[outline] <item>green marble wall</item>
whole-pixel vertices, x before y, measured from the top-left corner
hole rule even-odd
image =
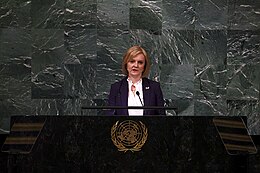
[[[167,105],[177,106],[179,110],[178,116],[247,116],[249,129],[252,135],[260,134],[259,101],[260,69],[260,1],[228,0],[156,0],[152,1],[146,0],[7,0],[1,0],[0,5],[0,133],[8,133],[10,116],[15,115],[80,115],[82,106],[97,105],[104,104],[109,92],[110,85],[123,77],[120,70],[122,57],[127,48],[135,44],[141,44],[148,52],[152,61],[152,68],[149,78],[161,82],[163,92]],[[167,111],[169,116],[174,115],[171,111]]]

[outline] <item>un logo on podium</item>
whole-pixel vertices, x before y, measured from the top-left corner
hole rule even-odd
[[[112,126],[111,131],[111,139],[114,144],[118,149],[118,151],[124,151],[122,152],[130,151],[134,152],[135,151],[140,151],[142,147],[145,143],[147,139],[148,135],[148,131],[146,127],[141,121],[137,122],[136,122],[132,120],[127,120],[120,123],[118,121]]]

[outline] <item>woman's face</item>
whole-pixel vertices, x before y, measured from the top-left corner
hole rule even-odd
[[[129,77],[138,78],[138,77],[141,78],[142,74],[143,70],[144,72],[145,62],[145,58],[143,54],[139,54],[136,56],[131,60],[127,63],[127,67],[128,75]]]

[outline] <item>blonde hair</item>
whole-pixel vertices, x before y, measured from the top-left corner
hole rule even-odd
[[[146,52],[142,47],[136,45],[131,47],[127,50],[127,51],[123,57],[122,66],[122,72],[126,75],[128,75],[127,67],[127,63],[133,59],[135,57],[140,54],[144,54],[143,55],[145,59],[145,63],[144,70],[142,74],[142,77],[148,77],[150,69],[150,61]]]

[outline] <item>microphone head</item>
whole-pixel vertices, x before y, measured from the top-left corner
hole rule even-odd
[[[136,91],[136,93],[139,97],[140,94],[139,91]]]

